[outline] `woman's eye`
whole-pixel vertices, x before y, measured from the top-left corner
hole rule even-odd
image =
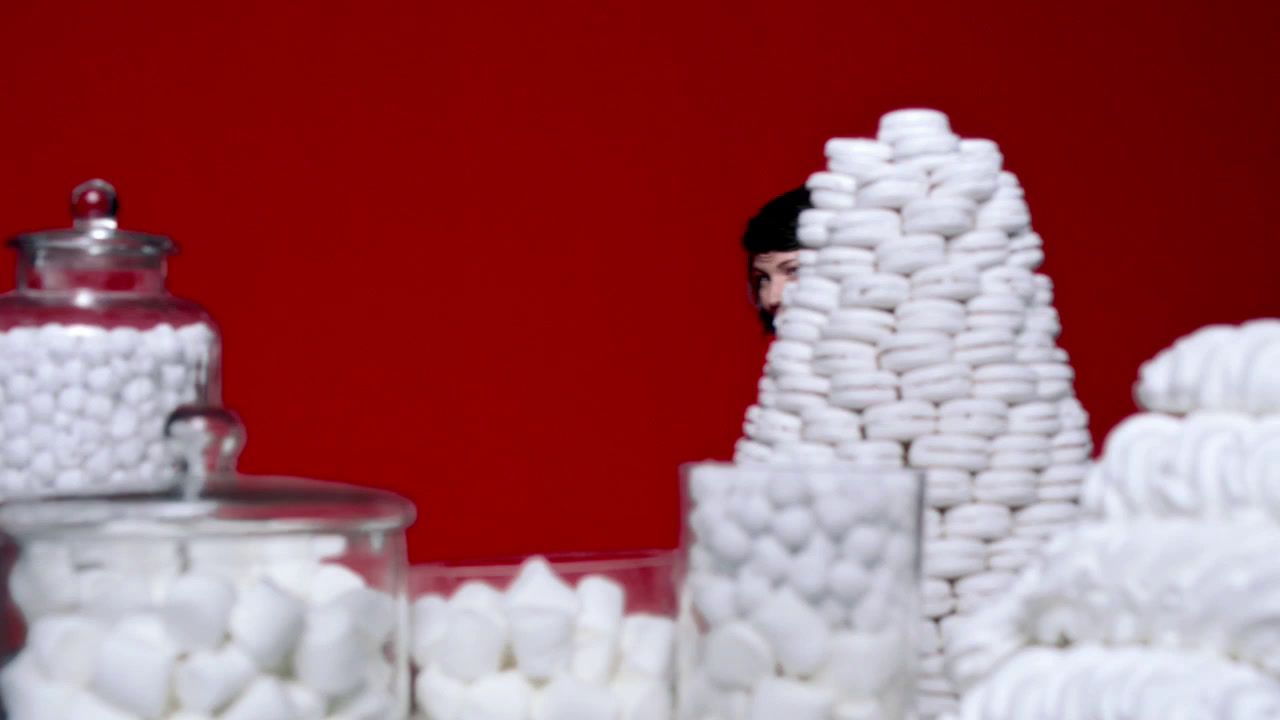
[[[792,266],[785,269],[784,272],[787,278],[791,279],[795,278],[798,272],[798,266]]]

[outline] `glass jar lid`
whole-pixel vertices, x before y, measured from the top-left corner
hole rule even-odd
[[[70,206],[73,227],[19,234],[9,241],[10,246],[26,251],[42,248],[77,250],[91,254],[169,255],[177,251],[170,237],[120,229],[117,220],[119,202],[115,187],[102,179],[93,179],[80,184],[72,191]]]
[[[405,530],[417,516],[413,503],[393,493],[359,486],[288,477],[250,476],[227,473],[205,478],[195,492],[178,486],[164,491],[129,494],[68,496],[0,504],[0,530],[22,540],[57,539],[96,537],[140,539],[176,539],[200,537],[358,532],[389,532]]]

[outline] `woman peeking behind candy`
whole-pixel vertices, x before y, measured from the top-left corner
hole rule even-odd
[[[797,220],[801,211],[812,207],[808,190],[799,188],[778,196],[763,206],[748,223],[742,238],[742,244],[748,259],[748,275],[753,301],[765,331],[774,334],[774,318],[781,304],[784,287],[795,278],[799,265],[799,253],[801,246],[797,238]]]

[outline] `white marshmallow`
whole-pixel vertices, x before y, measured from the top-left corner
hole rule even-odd
[[[534,689],[521,674],[513,671],[508,671],[481,678],[465,689],[458,715],[459,720],[525,720],[529,715],[534,697]]]
[[[855,603],[860,600],[870,587],[871,577],[862,564],[855,561],[842,560],[831,564],[827,578],[827,585],[830,589],[832,595],[849,604]]]
[[[620,642],[620,671],[628,671],[655,678],[667,678],[671,669],[671,665],[675,627],[673,621],[669,618],[645,614],[627,615],[622,624]]]
[[[135,615],[122,620],[104,636],[99,647],[91,685],[97,694],[117,706],[143,718],[159,718],[168,706],[171,678],[178,650],[169,639],[160,620],[149,615]]]
[[[347,567],[337,563],[322,563],[316,569],[310,581],[309,594],[309,601],[319,605],[332,602],[350,591],[365,588],[366,583],[361,575]]]
[[[367,587],[362,587],[346,592],[328,605],[339,607],[351,617],[365,642],[371,646],[379,646],[387,642],[395,629],[397,618],[396,601],[387,593]]]
[[[230,583],[220,577],[195,574],[187,574],[178,578],[171,587],[162,608],[162,614],[169,633],[183,650],[210,649],[219,645],[226,637],[232,609],[236,601],[235,590]]]
[[[769,580],[776,581],[785,577],[789,571],[791,558],[788,551],[777,538],[772,535],[765,534],[757,537],[753,542],[752,554],[748,564],[752,569]]]
[[[791,506],[777,512],[774,516],[772,526],[775,534],[784,545],[793,550],[797,550],[808,542],[815,529],[815,521],[812,511],[802,506]]]
[[[772,674],[775,663],[774,654],[767,640],[745,622],[738,621],[726,624],[711,631],[705,640],[704,657],[702,663],[711,679],[727,687],[749,689],[761,678]]]
[[[362,671],[366,666],[369,656],[365,641],[353,617],[340,607],[329,606],[311,610],[306,617],[306,625],[293,656],[293,669],[299,680],[323,695],[334,698],[346,695],[358,689],[363,682]]]
[[[569,676],[557,678],[537,694],[531,717],[535,720],[593,720],[597,718],[616,718],[620,711],[619,702],[607,688],[582,682]],[[519,720],[518,716],[512,716],[510,720]]]
[[[423,710],[431,720],[463,720],[461,715],[467,685],[444,672],[437,665],[431,664],[421,670],[414,682],[415,705]]]
[[[231,612],[228,628],[232,640],[249,654],[262,669],[275,669],[293,649],[302,631],[305,619],[305,611],[303,603],[268,580],[259,580],[244,588]]]
[[[778,590],[751,615],[751,623],[770,643],[782,668],[791,675],[804,676],[815,672],[825,660],[827,655],[827,630],[825,621],[819,613],[801,599],[791,588],[785,586]]]
[[[90,618],[75,614],[50,615],[37,618],[30,626],[26,642],[29,655],[35,667],[49,679],[73,686],[84,686],[92,677],[97,656],[105,631],[104,626]]]
[[[204,650],[193,653],[180,662],[174,673],[174,692],[182,708],[190,712],[212,715],[221,710],[243,690],[255,676],[256,668],[251,657],[232,644],[216,650]]]
[[[732,580],[716,575],[694,574],[689,579],[695,609],[711,625],[721,625],[737,617],[736,598]],[[785,565],[782,572],[786,571]]]
[[[834,703],[834,698],[830,690],[807,683],[787,679],[770,677],[762,680],[758,685],[751,704],[749,720],[826,720]]]
[[[672,715],[672,700],[670,690],[662,683],[651,679],[632,677],[620,677],[611,682],[610,689],[617,700],[619,708],[619,720],[670,720]]]
[[[86,715],[69,715],[76,697],[82,695],[93,697],[75,690],[69,685],[52,681],[40,672],[32,658],[20,654],[0,669],[0,697],[8,717],[14,720],[62,720],[73,717],[77,719]],[[103,715],[88,714],[95,720],[99,720]],[[129,718],[123,713],[117,713],[116,717]]]
[[[449,599],[449,624],[433,655],[440,668],[454,677],[468,682],[498,672],[507,647],[508,625],[503,610],[502,595],[482,582],[468,582],[459,588]]]
[[[294,682],[290,682],[285,685],[286,693],[298,719],[299,720],[322,720],[326,717],[327,703],[323,697],[304,685]],[[178,720],[176,717],[170,720]]]
[[[906,655],[911,652],[904,638],[887,631],[873,632],[839,632],[834,634],[830,643],[831,652],[829,660],[817,676],[818,681],[845,696],[867,699],[880,697],[902,667],[906,665]]]
[[[517,578],[507,592],[506,603],[511,644],[517,665],[526,676],[536,679],[546,679],[568,667],[572,656],[574,620],[580,606],[578,596],[570,586],[561,579],[543,558],[534,558],[525,562]]]
[[[250,684],[244,693],[230,705],[224,713],[219,716],[219,720],[296,720],[296,714],[285,685],[277,679],[266,676],[261,676]]]

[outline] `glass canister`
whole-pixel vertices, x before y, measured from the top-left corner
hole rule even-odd
[[[407,563],[404,532],[415,516],[411,503],[386,492],[313,481],[223,475],[204,479],[198,493],[177,489],[156,493],[16,501],[0,505],[0,523],[7,545],[6,628],[0,673],[0,716],[13,720],[121,720],[218,717],[224,720],[297,720],[338,717],[353,720],[398,720],[409,715]]]
[[[168,237],[122,230],[117,223],[118,200],[111,184],[94,179],[75,188],[71,197],[72,228],[19,235],[9,242],[18,252],[16,288],[0,298],[0,498],[154,489],[168,477],[163,425],[172,411],[185,404],[216,405],[220,400],[220,336],[208,313],[197,304],[169,295],[165,283],[167,258],[177,250]]]
[[[411,647],[416,671],[414,702],[423,720],[526,719],[670,720],[673,715],[674,638],[680,553],[674,549],[628,552],[567,554],[424,564],[412,569],[411,587],[414,598]]]
[[[837,464],[805,466],[740,466],[708,463],[685,468],[687,574],[682,588],[678,644],[678,719],[691,720],[903,720],[912,715],[916,676],[922,504],[921,478],[910,469]]]

